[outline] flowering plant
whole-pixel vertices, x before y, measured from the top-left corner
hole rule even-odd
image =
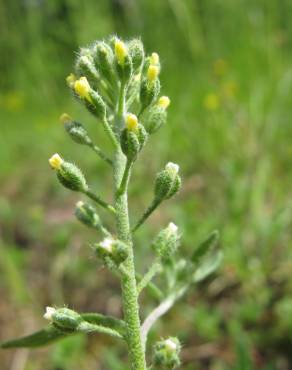
[[[75,143],[89,147],[112,168],[114,182],[113,204],[109,203],[91,189],[81,171],[78,167],[55,154],[49,159],[50,166],[54,169],[61,184],[72,191],[84,194],[92,203],[80,201],[76,205],[75,214],[78,220],[86,226],[97,230],[102,238],[92,246],[97,258],[120,279],[122,292],[123,319],[96,313],[78,313],[68,308],[47,307],[44,318],[49,320],[49,325],[38,332],[31,335],[3,343],[2,348],[43,346],[61,338],[79,333],[103,333],[124,341],[127,345],[131,370],[146,370],[146,349],[148,333],[156,321],[163,315],[182,297],[192,284],[203,280],[218,267],[222,256],[217,247],[218,231],[213,231],[189,256],[177,257],[181,234],[177,226],[172,222],[161,230],[152,242],[152,248],[155,255],[153,263],[143,277],[135,268],[133,236],[160,204],[174,196],[181,188],[181,179],[178,165],[170,161],[156,176],[152,202],[132,227],[130,226],[127,194],[133,166],[150,137],[166,123],[170,99],[166,96],[160,96],[160,86],[159,75],[161,68],[158,54],[145,55],[143,45],[139,38],[125,42],[114,36],[105,41],[98,41],[88,48],[81,49],[76,61],[75,72],[67,76],[67,83],[73,95],[100,123],[112,144],[113,156],[107,155],[96,145],[83,125],[65,113],[60,117],[66,131]],[[152,369],[174,369],[180,365],[179,354],[181,346],[176,336],[159,341],[153,346]],[[159,301],[158,305],[141,323],[140,318],[139,296],[145,287]],[[101,221],[95,206],[100,206],[113,216],[116,226],[115,232],[110,231]],[[154,278],[159,275],[161,281],[165,281],[163,290],[156,284]]]

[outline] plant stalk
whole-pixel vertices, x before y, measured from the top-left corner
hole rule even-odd
[[[128,274],[122,274],[121,281],[124,320],[126,324],[126,339],[129,351],[129,358],[132,370],[146,370],[145,352],[141,340],[141,327],[139,311],[137,287],[135,275],[135,271],[133,247],[130,228],[128,212],[127,183],[123,193],[119,192],[126,164],[126,158],[119,147],[115,150],[114,163],[114,176],[115,198],[117,233],[119,239],[129,245],[129,255],[123,265]],[[119,132],[122,128],[125,109],[125,88],[122,84],[117,108],[116,123],[116,128]]]

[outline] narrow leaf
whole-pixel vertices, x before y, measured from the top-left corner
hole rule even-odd
[[[223,255],[222,251],[218,250],[217,250],[209,256],[203,261],[199,267],[195,272],[193,276],[193,282],[197,283],[203,280],[213,273],[220,265],[222,261],[223,257]]]
[[[67,334],[54,327],[55,326],[51,325],[43,329],[30,335],[26,336],[16,339],[7,341],[1,344],[0,347],[4,349],[8,348],[25,347],[38,347],[46,345],[51,343],[66,336]]]
[[[218,230],[214,230],[204,241],[200,243],[198,247],[196,248],[191,257],[191,261],[194,263],[198,263],[209,251],[217,245],[219,238],[219,234]]]

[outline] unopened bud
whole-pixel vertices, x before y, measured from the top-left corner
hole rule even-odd
[[[158,67],[160,63],[159,59],[159,57],[158,53],[154,52],[153,52],[150,57],[150,63],[154,65],[158,65]]]
[[[80,169],[73,164],[68,162],[65,162],[58,154],[54,154],[49,160],[51,167],[56,170],[57,176],[62,185],[67,188],[73,191],[78,191],[83,192],[89,190],[85,179]]]
[[[129,42],[128,47],[129,53],[131,57],[134,71],[140,70],[139,69],[143,63],[144,57],[144,49],[141,40],[137,39],[134,39]]]
[[[67,331],[68,330],[72,330],[76,329],[81,322],[82,321],[82,317],[76,312],[67,308],[62,308],[56,309],[51,307],[47,307],[46,310],[46,314],[45,312],[44,318],[52,322],[52,324],[56,326],[58,329]]]
[[[114,239],[110,237],[107,237],[99,243],[95,243],[95,248],[97,256],[105,261],[106,261],[107,258],[113,262],[117,266],[124,262],[128,256],[128,246],[124,243],[119,240]]]
[[[60,120],[64,125],[65,130],[76,143],[84,145],[88,145],[92,144],[92,142],[87,132],[82,124],[73,120],[68,114],[65,113],[61,115]]]
[[[177,338],[173,337],[164,340],[156,343],[154,347],[154,352],[153,361],[154,365],[161,369],[168,370],[172,370],[176,368],[180,365],[180,361],[179,356],[181,349],[180,343]]]
[[[145,126],[146,129],[149,134],[152,134],[158,131],[166,122],[167,118],[167,114],[166,109],[162,107],[159,105],[153,105],[149,110],[143,119]]]
[[[124,42],[118,39],[115,42],[115,55],[119,64],[122,66],[124,65],[125,59],[128,54],[127,48]]]
[[[109,45],[108,45],[104,42],[99,42],[95,45],[94,50],[94,61],[96,69],[100,72],[101,75],[105,77],[109,80],[111,81],[112,80],[114,71],[113,68],[114,57],[113,52]]]
[[[160,257],[162,261],[163,262],[167,262],[172,255],[176,252],[179,242],[180,237],[178,232],[178,228],[175,224],[171,222],[165,229],[161,230],[155,239],[152,245],[155,251]]]
[[[149,81],[148,78],[144,78],[141,82],[140,91],[140,101],[143,109],[147,108],[150,105],[156,100],[159,94],[160,90],[160,83],[158,78],[157,78],[153,80]]]
[[[101,222],[99,217],[94,207],[87,203],[85,203],[81,201],[78,201],[76,205],[75,211],[75,215],[78,220],[82,223],[89,227],[91,227],[96,228],[101,226]]]
[[[156,199],[161,200],[168,199],[178,192],[181,186],[181,179],[178,173],[179,171],[179,165],[169,162],[161,172],[157,174],[155,185],[155,195]]]
[[[138,123],[137,117],[134,114],[128,113],[125,120],[126,122],[126,128],[122,131],[120,139],[122,151],[126,155],[129,160],[134,161],[137,157],[138,154],[142,149],[146,142],[148,135],[146,131],[142,125]]]

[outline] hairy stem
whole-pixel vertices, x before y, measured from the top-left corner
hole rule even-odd
[[[104,201],[98,196],[92,192],[92,191],[88,189],[88,190],[83,193],[85,194],[91,199],[104,208],[110,211],[110,212],[115,214],[116,212],[113,206]]]
[[[137,287],[138,294],[140,294],[143,289],[148,286],[148,285],[154,277],[160,270],[161,272],[161,266],[160,259],[159,261],[155,261],[150,268],[143,277],[141,281],[139,283]]]
[[[136,224],[134,228],[133,227],[132,232],[135,232],[147,219],[154,211],[159,205],[161,202],[161,200],[155,199],[154,199],[151,204],[148,208],[144,213],[140,219]]]
[[[125,167],[124,173],[122,179],[120,187],[118,191],[118,193],[122,194],[125,193],[130,177],[131,168],[132,166],[132,162],[127,159],[127,161]]]
[[[111,159],[107,157],[107,155],[96,145],[92,143],[91,142],[90,146],[97,155],[102,159],[108,163],[108,164],[113,165],[113,163]]]
[[[126,159],[120,148],[116,150],[114,160],[114,173],[115,195],[116,221],[118,238],[129,245],[129,256],[123,264],[128,274],[122,274],[121,282],[124,319],[126,326],[126,340],[128,345],[130,362],[132,370],[146,370],[146,365],[145,354],[141,339],[137,286],[136,284],[134,258],[132,241],[128,213],[127,186],[124,193],[118,191],[121,185],[123,175],[126,163]],[[125,88],[122,84],[119,99],[116,120],[116,128],[119,133],[123,124],[123,119],[125,107]]]

